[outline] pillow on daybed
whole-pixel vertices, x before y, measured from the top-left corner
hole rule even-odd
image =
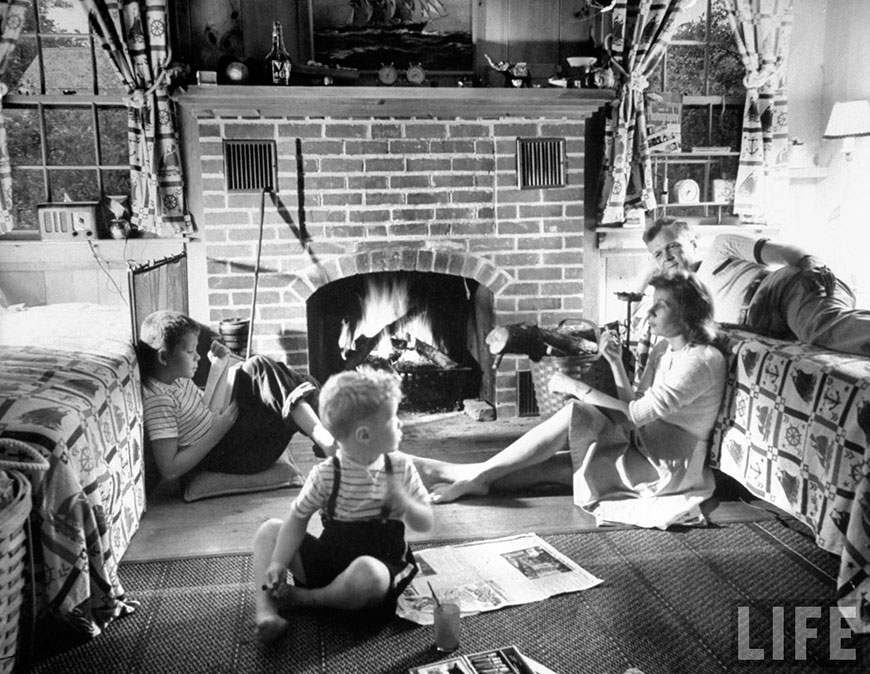
[[[232,474],[204,471],[197,474],[186,483],[183,494],[183,499],[186,503],[208,498],[235,494],[259,492],[302,485],[302,476],[296,465],[288,457],[285,452],[277,462],[260,473],[248,474]]]

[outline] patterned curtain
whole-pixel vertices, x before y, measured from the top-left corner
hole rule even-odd
[[[744,84],[747,90],[738,173],[735,187],[734,212],[744,219],[760,222],[780,221],[786,209],[785,197],[787,193],[788,127],[786,77],[788,48],[792,22],[793,0],[726,0],[725,6],[746,73]]]
[[[618,78],[617,91],[606,126],[605,141],[603,197],[606,201],[602,217],[603,225],[624,222],[624,210],[629,184],[633,176],[640,189],[642,207],[649,211],[656,206],[648,144],[645,108],[645,91],[649,84],[648,79],[663,56],[675,30],[681,22],[679,16],[684,8],[694,4],[694,0],[618,0],[613,7],[612,30],[609,47],[613,66]]]
[[[183,193],[183,177],[173,104],[168,95],[168,67],[170,59],[167,0],[78,0],[88,13],[92,32],[98,37],[127,91],[129,155],[130,162],[132,219],[134,225],[141,230],[162,236],[171,236],[192,231],[192,224],[186,209]]]
[[[6,70],[17,40],[24,24],[25,17],[30,5],[29,0],[4,0],[0,6],[0,75],[4,74]],[[4,234],[12,230],[14,226],[12,214],[12,181],[10,160],[7,147],[7,140],[5,124],[2,112],[2,98],[9,91],[5,83],[0,83],[0,234]]]

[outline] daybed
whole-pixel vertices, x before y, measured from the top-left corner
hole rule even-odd
[[[58,304],[0,313],[0,437],[23,441],[38,449],[49,462],[49,471],[35,481],[33,496],[33,524],[37,613],[48,612],[78,631],[95,636],[107,622],[128,609],[117,571],[118,563],[137,527],[145,507],[143,467],[140,376],[131,336],[130,312],[126,307],[112,308],[89,304]]]
[[[123,303],[115,307],[80,303],[42,305],[18,311],[0,310],[0,437],[28,443],[49,461],[49,471],[34,479],[32,520],[35,611],[39,617],[53,617],[82,635],[95,636],[112,619],[132,609],[118,576],[118,564],[139,525],[145,506],[141,380],[135,349],[135,327],[142,316],[159,307],[187,311],[187,269],[186,250],[177,255],[127,266],[128,291]]]
[[[741,482],[750,492],[782,509],[810,527],[819,546],[842,557],[836,598],[842,609],[854,608],[856,616],[848,621],[856,632],[870,632],[870,359],[764,337],[732,328],[728,333],[731,346],[728,381],[724,401],[713,435],[712,465]]]

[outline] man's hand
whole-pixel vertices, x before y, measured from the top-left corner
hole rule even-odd
[[[810,255],[805,255],[799,259],[798,267],[805,273],[811,273],[811,280],[816,285],[819,292],[829,297],[833,295],[836,279],[831,271],[820,259]]]

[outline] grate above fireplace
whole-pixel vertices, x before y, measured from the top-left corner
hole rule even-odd
[[[223,146],[227,192],[259,191],[264,189],[277,190],[276,176],[277,172],[275,141],[235,140],[224,140]]]

